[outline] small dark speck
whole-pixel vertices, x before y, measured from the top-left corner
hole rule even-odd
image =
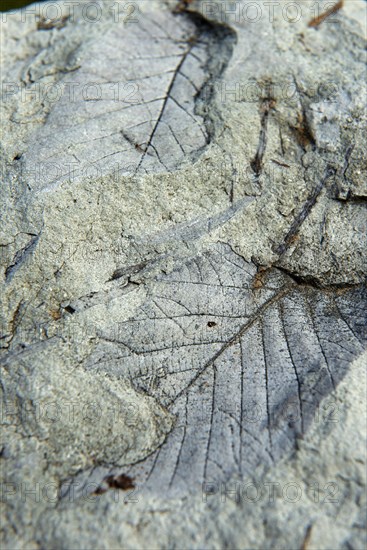
[[[68,312],[70,314],[74,314],[76,310],[71,306],[69,305],[64,308],[66,312]]]
[[[216,326],[217,324],[217,323],[213,321],[209,321],[207,324],[208,327],[211,328]]]
[[[110,488],[115,489],[127,490],[135,488],[134,479],[124,474],[120,474],[122,475],[114,476],[112,475],[105,478],[105,480]]]
[[[17,161],[21,159],[22,155],[21,154],[17,154],[13,159],[13,160]]]
[[[97,488],[94,492],[95,495],[99,495],[103,494],[107,492],[107,489],[101,487],[97,487]]]

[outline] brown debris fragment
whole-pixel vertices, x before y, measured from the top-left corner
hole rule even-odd
[[[113,489],[129,490],[135,488],[134,479],[129,477],[130,476],[123,474],[119,474],[121,475],[114,476],[112,475],[105,478],[105,480],[110,488]]]
[[[312,525],[309,525],[306,531],[305,537],[304,539],[301,547],[300,550],[307,550],[308,546],[311,536],[312,529]]]
[[[268,271],[268,267],[263,266],[258,268],[258,271],[255,276],[252,283],[252,288],[255,289],[259,289],[263,287],[265,282],[264,279]]]
[[[103,483],[97,487],[93,494],[96,495],[101,495],[105,493],[110,489],[117,489],[126,491],[127,490],[131,490],[135,488],[134,479],[125,474],[121,474],[119,475],[110,475],[103,479]]]
[[[308,27],[315,28],[319,27],[328,17],[336,13],[341,9],[343,8],[344,4],[344,0],[340,0],[333,6],[327,10],[322,14],[314,18],[308,23]]]
[[[66,23],[69,18],[69,16],[63,16],[63,17],[55,19],[47,19],[43,17],[38,21],[37,25],[37,29],[40,30],[47,30],[58,29],[58,30],[66,26]]]

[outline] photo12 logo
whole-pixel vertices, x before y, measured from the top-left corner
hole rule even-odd
[[[60,83],[51,82],[45,84],[38,82],[34,83],[30,86],[25,86],[17,82],[12,82],[8,81],[1,84],[2,102],[9,103],[12,97],[16,96],[18,101],[25,103],[29,102],[54,104],[62,100],[67,103],[71,104],[85,102],[96,102],[105,101],[117,103],[124,103],[134,105],[144,102],[140,92],[138,83],[133,81],[123,82],[114,82],[106,84],[102,84],[94,82],[87,82],[82,84],[77,81],[67,81]]]
[[[36,22],[39,30],[50,30],[54,28],[62,28],[68,22],[73,23],[80,19],[87,23],[92,24],[98,23],[104,19],[117,23],[122,23],[128,25],[139,23],[141,16],[141,11],[139,5],[139,1],[135,2],[117,2],[109,1],[104,3],[96,1],[85,2],[78,0],[64,0],[64,2],[45,2],[33,3],[16,12],[20,17],[21,23]],[[1,12],[1,19],[2,23],[6,23],[14,12]]]
[[[0,424],[5,425],[21,425],[27,422],[33,421],[37,423],[55,424],[60,423],[64,426],[68,424],[75,427],[80,424],[80,421],[87,422],[99,423],[103,426],[111,425],[123,422],[127,427],[137,426],[140,419],[140,411],[138,403],[133,402],[125,403],[119,407],[113,406],[108,402],[66,401],[57,400],[41,402],[32,401],[32,405],[21,404],[15,399],[12,401],[2,402],[0,409]]]
[[[123,501],[125,504],[138,502],[139,487],[134,483],[134,479],[124,474],[110,475],[104,478],[100,483],[94,482],[83,483],[76,481],[66,483],[61,486],[57,483],[53,482],[44,483],[36,482],[15,482],[9,481],[0,483],[0,500],[4,505],[16,499],[23,503],[29,502],[40,503],[48,503],[53,505],[61,501],[73,502],[80,501],[94,502],[102,495],[108,492],[111,495],[114,502],[118,502]]]
[[[304,4],[300,2],[290,1],[285,3],[277,1],[250,1],[246,2],[234,1],[223,2],[205,1],[201,5],[201,10],[204,17],[208,19],[214,19],[226,24],[235,23],[239,24],[244,23],[257,23],[262,20],[266,19],[271,23],[277,18],[282,18],[286,23],[294,24],[304,19],[309,26],[316,26],[311,23],[324,20],[323,13],[328,16],[325,21],[334,23],[338,22],[337,14],[344,2],[315,2]]]
[[[241,404],[233,403],[230,409],[225,411],[219,409],[214,412],[221,420],[225,421],[228,415],[241,421],[256,430],[261,426],[265,418],[269,415],[270,424],[276,425],[282,422],[287,426],[296,424],[302,422],[302,413],[297,399],[293,399],[286,402],[279,407],[278,403],[269,401],[268,406],[258,402],[252,401],[241,408]],[[331,397],[320,401],[315,407],[313,421],[316,423],[337,423],[340,421],[338,404],[335,398]],[[211,404],[202,403],[202,418],[205,422],[212,414]],[[311,397],[308,402],[306,398],[303,403],[313,405],[315,404]]]
[[[258,103],[273,100],[276,105],[282,103],[293,105],[297,105],[302,98],[302,94],[307,94],[307,96],[312,103],[336,103],[339,99],[340,91],[337,83],[330,80],[322,82],[316,82],[309,86],[305,90],[301,90],[295,81],[291,80],[277,81],[261,81],[250,77],[247,81],[216,82],[216,88],[217,96],[220,102],[224,104],[236,102],[237,103]]]
[[[215,498],[224,503],[229,499],[236,502],[246,501],[251,503],[262,502],[274,503],[277,500],[281,500],[291,503],[295,503],[305,499],[310,500],[315,503],[338,503],[339,485],[333,481],[322,483],[313,480],[308,486],[294,480],[283,483],[267,481],[260,483],[255,483],[254,481],[232,482],[204,482],[202,485],[202,501],[206,503],[211,499]]]

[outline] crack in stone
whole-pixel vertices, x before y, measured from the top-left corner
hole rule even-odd
[[[317,200],[325,186],[326,182],[330,176],[335,173],[334,169],[328,167],[324,176],[316,186],[308,198],[302,206],[301,210],[292,223],[287,233],[283,242],[277,247],[276,252],[279,256],[283,255],[295,237],[298,233],[303,223],[307,218],[315,205]]]

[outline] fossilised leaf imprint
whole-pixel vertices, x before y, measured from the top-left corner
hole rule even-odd
[[[62,181],[88,176],[102,175],[107,173],[119,175],[173,170],[187,157],[199,154],[213,137],[213,125],[211,121],[215,108],[211,101],[214,81],[220,76],[232,54],[236,34],[226,27],[208,22],[198,14],[174,15],[168,11],[146,14],[138,24],[125,27],[111,25],[101,28],[100,37],[78,48],[78,67],[73,74],[72,89],[67,76],[61,78],[59,86],[65,91],[52,107],[45,120],[31,135],[22,157],[28,183],[32,189],[51,189]],[[35,172],[35,166],[44,167]]]
[[[151,287],[149,297],[132,319],[101,332],[99,345],[89,362],[89,368],[111,372],[131,379],[137,388],[147,391],[177,415],[177,424],[161,448],[142,463],[132,467],[129,473],[148,489],[156,491],[188,492],[204,481],[223,481],[235,473],[246,477],[259,464],[270,464],[295,447],[297,440],[307,429],[317,410],[322,421],[335,412],[332,406],[318,409],[323,398],[329,394],[343,377],[351,361],[363,351],[367,342],[367,293],[365,287],[323,291],[308,285],[299,285],[284,273],[272,268],[265,276],[263,287],[254,290],[252,285],[256,272],[255,265],[246,262],[227,245],[219,244],[170,274],[157,279]],[[149,383],[153,375],[156,383]]]

